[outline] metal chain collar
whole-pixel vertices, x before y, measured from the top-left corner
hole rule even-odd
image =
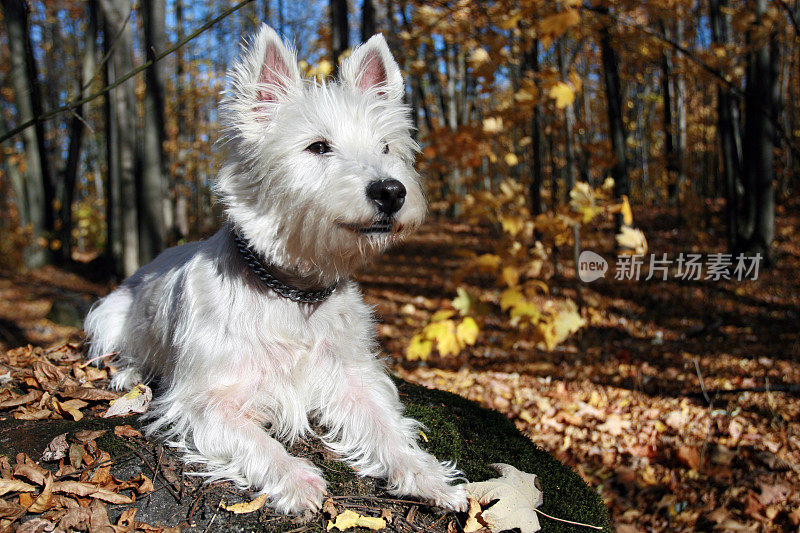
[[[278,295],[296,302],[305,303],[319,303],[325,300],[335,291],[338,286],[338,282],[332,285],[322,289],[310,290],[303,290],[285,283],[277,278],[269,272],[271,266],[263,261],[238,232],[234,231],[234,239],[236,246],[244,260],[256,276],[266,285]]]

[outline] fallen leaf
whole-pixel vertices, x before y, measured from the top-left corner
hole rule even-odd
[[[498,500],[493,506],[481,513],[482,518],[493,533],[505,530],[519,528],[521,533],[533,533],[541,529],[535,509],[543,503],[543,495],[537,484],[536,475],[519,471],[512,466],[500,463],[489,465],[499,472],[501,477],[478,483],[468,483],[464,486],[468,494],[482,504],[487,504],[494,500]]]
[[[135,517],[137,510],[135,507],[132,507],[127,509],[123,512],[119,518],[115,527],[116,533],[128,533],[134,529],[135,525]]]
[[[220,502],[220,507],[235,514],[244,514],[253,512],[263,507],[267,500],[267,494],[261,494],[253,500],[248,502],[244,502],[228,505]]]
[[[14,467],[13,472],[14,476],[20,477],[18,476],[24,477],[29,480],[38,485],[44,485],[47,476],[49,472],[40,466],[34,463],[18,462]]]
[[[152,398],[152,392],[150,388],[143,384],[139,384],[126,394],[112,402],[110,407],[103,416],[105,418],[116,416],[122,416],[135,413],[144,413],[147,409]]]
[[[72,481],[61,481],[53,483],[53,491],[59,493],[71,494],[72,495],[97,499],[116,504],[124,504],[133,503],[134,500],[130,497],[116,493],[107,489],[101,488],[94,484],[86,482]]]
[[[685,465],[694,470],[699,471],[702,461],[701,454],[697,448],[685,445],[681,445],[677,451],[677,456]]]
[[[38,400],[42,397],[43,393],[38,390],[31,390],[26,394],[21,396],[17,396],[7,400],[0,402],[0,409],[19,406],[34,402]]]
[[[54,533],[65,533],[73,531],[83,531],[87,529],[89,525],[91,516],[91,512],[89,509],[82,507],[77,507],[69,510],[67,512],[59,521],[57,526],[54,530]]]
[[[0,479],[0,496],[4,495],[10,492],[32,492],[36,490],[35,486],[16,479]]]
[[[105,434],[108,430],[83,430],[75,433],[74,438],[82,444],[85,444],[100,437]]]
[[[365,516],[348,509],[339,514],[334,520],[328,522],[326,529],[329,530],[336,528],[341,531],[355,527],[364,527],[376,531],[386,528],[386,520],[383,518]]]
[[[0,518],[7,518],[14,519],[21,515],[25,513],[25,508],[20,505],[13,502],[9,502],[4,500],[0,500]]]
[[[90,531],[93,533],[115,533],[115,531],[109,520],[106,506],[95,499],[90,506],[90,510],[91,514],[90,519]]]
[[[114,435],[121,437],[143,437],[142,433],[135,429],[130,425],[119,425],[114,428]]]
[[[37,498],[27,508],[27,512],[36,514],[41,513],[48,509],[50,507],[53,488],[53,478],[52,474],[48,473],[43,490]]]
[[[56,436],[48,445],[42,454],[41,459],[43,461],[56,461],[67,456],[68,444],[66,440],[67,433],[63,433],[63,434]]]
[[[478,501],[470,496],[468,499],[468,504],[469,504],[467,521],[464,527],[464,533],[474,533],[486,527],[486,523],[481,516],[481,506]]]

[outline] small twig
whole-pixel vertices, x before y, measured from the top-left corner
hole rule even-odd
[[[709,405],[709,406],[714,405],[708,394],[706,389],[697,358],[694,358],[694,364],[701,388],[704,397]]]
[[[158,470],[151,465],[140,451],[134,448],[126,442],[122,441],[124,445],[133,451],[151,471],[153,475],[153,484],[155,485],[158,475]],[[181,500],[177,493],[175,492],[173,487],[164,479],[163,485],[161,486],[165,487],[176,500],[179,504]]]
[[[573,525],[591,528],[597,530],[601,530],[604,528],[601,526],[596,526],[588,524],[572,521],[551,516],[538,509],[539,508],[534,508],[534,511],[552,520]]]
[[[90,359],[79,365],[82,369],[94,362],[100,359],[117,355],[119,352],[117,351],[105,354],[100,355]]]
[[[412,504],[416,505],[420,505],[422,502],[418,501],[386,498],[374,496],[360,495],[354,495],[352,496],[331,496],[331,499],[338,500],[357,499],[361,499],[374,500],[393,503]]]

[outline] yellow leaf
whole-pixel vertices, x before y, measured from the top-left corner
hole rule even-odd
[[[539,21],[539,29],[541,34],[545,34],[551,38],[556,38],[565,33],[568,28],[577,24],[580,22],[580,15],[576,9],[568,9],[562,12],[554,14],[544,18]]]
[[[527,89],[523,88],[518,91],[514,94],[514,100],[519,103],[531,102],[535,100],[536,96],[534,93]]]
[[[420,334],[416,334],[411,340],[406,350],[406,359],[410,361],[419,360],[426,361],[431,352],[433,347],[432,341],[424,339]]]
[[[566,301],[556,306],[556,310],[551,311],[552,317],[550,320],[542,321],[537,325],[536,332],[539,341],[537,348],[551,350],[585,325],[585,322],[578,312],[575,304],[571,301]]]
[[[364,527],[376,531],[386,528],[386,521],[382,518],[364,516],[348,509],[336,516],[335,520],[329,521],[326,528],[328,530],[335,528],[341,531],[355,527]]]
[[[461,344],[466,345],[474,345],[477,339],[479,332],[479,328],[473,317],[467,317],[457,326],[456,335]]]
[[[519,272],[517,268],[512,266],[508,266],[502,269],[502,276],[503,280],[508,287],[512,287],[518,285],[519,279]]]
[[[444,309],[436,312],[431,318],[431,322],[437,322],[445,320],[450,318],[456,313],[453,311],[448,309]]]
[[[503,231],[508,232],[511,236],[515,236],[524,228],[524,221],[521,217],[517,216],[500,216],[499,218]]]
[[[262,494],[253,500],[248,502],[244,502],[228,505],[220,502],[220,507],[235,514],[244,514],[256,511],[263,507],[267,499],[267,494]]]
[[[504,157],[504,160],[507,166],[511,167],[516,166],[519,162],[519,160],[517,156],[513,153],[508,152]]]
[[[519,304],[520,303],[524,303],[525,299],[521,292],[515,288],[510,288],[505,290],[501,293],[500,302],[501,309],[505,311],[506,310]]]
[[[473,299],[471,295],[462,287],[457,287],[457,297],[453,299],[452,303],[453,307],[459,311],[461,315],[466,315],[473,306]]]
[[[621,213],[623,217],[623,224],[626,226],[633,226],[633,215],[627,195],[623,195],[622,200]]]
[[[620,233],[615,236],[618,247],[622,250],[637,255],[643,255],[647,252],[648,246],[647,241],[642,231],[628,226],[622,226]]]
[[[493,254],[483,254],[476,259],[476,263],[481,270],[486,271],[490,271],[495,270],[499,267],[500,261],[500,256]]]
[[[518,303],[511,308],[510,316],[513,318],[520,317],[529,317],[533,323],[537,323],[541,315],[539,308],[536,304],[526,301]]]
[[[574,102],[575,96],[575,92],[571,85],[559,81],[550,88],[549,97],[555,100],[555,104],[558,109],[563,109]]]
[[[483,47],[478,47],[472,51],[469,57],[469,62],[474,69],[490,61],[490,57],[487,51]]]
[[[503,121],[501,117],[489,117],[484,119],[483,118],[482,126],[484,133],[498,133],[503,131]]]
[[[444,357],[451,355],[456,355],[460,352],[462,347],[456,334],[456,328],[455,323],[451,320],[447,320],[439,323],[446,327],[441,330],[440,334],[436,336],[437,344],[437,349],[440,355]]]

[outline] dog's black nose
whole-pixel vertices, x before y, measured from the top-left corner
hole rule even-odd
[[[406,194],[406,190],[402,183],[395,179],[385,179],[373,181],[369,184],[366,191],[368,196],[375,204],[380,212],[388,216],[392,215],[400,210],[404,203]]]

